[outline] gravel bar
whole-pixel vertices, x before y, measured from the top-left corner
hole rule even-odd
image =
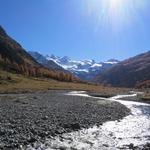
[[[0,97],[0,149],[5,150],[12,150],[19,149],[20,145],[25,146],[34,143],[37,141],[44,142],[47,138],[51,138],[55,136],[60,134],[79,130],[83,128],[87,128],[91,127],[95,125],[102,125],[105,121],[116,120],[121,119],[130,113],[130,110],[123,105],[117,102],[114,102],[103,100],[96,98],[73,96],[63,94],[67,91],[49,91],[47,92],[28,93],[18,94],[1,94]]]

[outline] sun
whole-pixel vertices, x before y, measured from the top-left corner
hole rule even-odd
[[[84,4],[84,13],[86,12],[86,16],[87,14],[92,23],[93,21],[96,29],[96,30],[99,29],[107,28],[116,31],[124,29],[124,27],[127,27],[134,23],[134,21],[137,21],[140,13],[141,12],[145,9],[147,2],[146,4],[146,0],[86,0],[86,2],[83,0],[86,3],[82,3]]]
[[[121,6],[122,6],[124,1],[122,0],[110,0],[110,5],[112,8],[116,8],[116,9]]]

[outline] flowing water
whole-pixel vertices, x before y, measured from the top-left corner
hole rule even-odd
[[[142,149],[143,145],[150,143],[150,105],[145,103],[136,102],[130,101],[124,101],[119,99],[133,96],[134,98],[136,95],[134,92],[133,94],[127,95],[120,95],[104,100],[115,101],[120,102],[131,110],[131,114],[121,120],[117,121],[109,121],[105,123],[101,126],[99,127],[95,126],[91,128],[69,133],[64,134],[60,137],[56,137],[51,140],[46,140],[45,144],[41,144],[39,150],[53,150],[57,149],[68,150],[88,150],[86,149],[93,150],[107,150],[128,149]],[[78,92],[76,91],[74,92],[70,92],[66,94],[68,95],[81,96],[92,97],[88,95],[83,91]]]

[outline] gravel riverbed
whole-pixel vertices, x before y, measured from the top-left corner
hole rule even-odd
[[[37,141],[44,142],[47,138],[51,138],[55,136],[63,133],[67,133],[73,131],[79,130],[83,128],[88,128],[96,125],[98,126],[103,124],[104,122],[112,120],[117,120],[121,119],[129,114],[130,110],[123,105],[117,102],[107,101],[89,97],[84,97],[65,95],[66,91],[50,91],[46,92],[29,93],[19,94],[1,94],[0,97],[0,149],[5,150],[11,150],[20,149],[20,147],[25,147],[30,144],[34,143]]]

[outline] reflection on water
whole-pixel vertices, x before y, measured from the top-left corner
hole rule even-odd
[[[119,100],[121,98],[130,96],[136,96],[135,92],[134,94],[130,95],[122,95],[116,96],[110,99],[106,99],[106,100],[117,101],[123,104],[129,108],[131,109],[131,115],[130,115],[119,121],[110,121],[105,123],[101,126],[100,127],[94,126],[93,128],[85,129],[75,132],[64,134],[60,137],[56,137],[52,140],[49,140],[39,147],[48,150],[58,149],[85,150],[89,149],[92,150],[106,150],[127,149],[132,149],[137,148],[142,149],[142,146],[149,142],[150,144],[150,105],[148,104],[129,101],[125,101]],[[79,91],[81,92],[73,92],[66,94],[69,95],[82,96],[86,96],[90,97],[83,91]]]

